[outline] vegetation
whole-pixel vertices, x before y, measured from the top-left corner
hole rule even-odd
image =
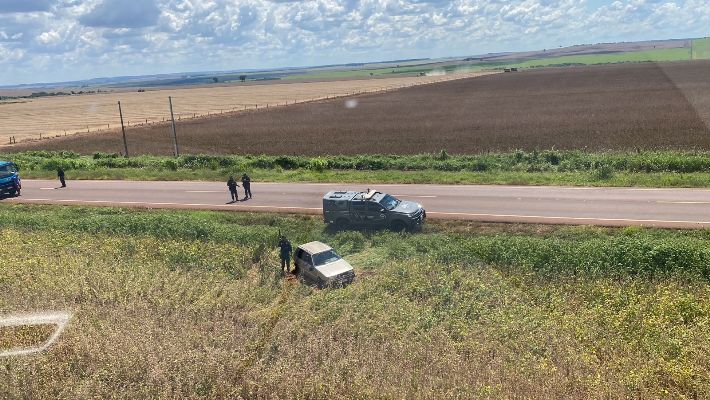
[[[97,153],[92,156],[83,156],[73,152],[32,151],[20,153],[0,155],[0,159],[14,161],[19,167],[23,178],[55,178],[57,167],[62,167],[72,179],[184,180],[222,180],[227,176],[248,172],[255,181],[292,182],[399,183],[504,184],[687,187],[710,187],[710,152],[655,151],[589,153],[581,151],[546,151],[491,153],[475,155],[450,155],[444,151],[434,154],[408,155],[374,155],[309,157],[287,156],[211,156],[207,155],[172,157],[146,156],[123,158],[116,154]]]
[[[710,59],[710,38],[705,38],[703,39],[699,39],[693,40],[693,48],[692,46],[693,54],[693,59]]]
[[[15,206],[0,205],[0,313],[53,309],[68,309],[75,313],[65,333],[50,351],[35,357],[0,359],[0,392],[14,398],[132,397],[273,398],[415,398],[467,397],[606,398],[649,397],[704,398],[710,396],[710,344],[709,237],[705,231],[676,232],[660,230],[551,227],[457,223],[434,224],[418,235],[383,232],[326,232],[319,218],[257,214]],[[274,240],[280,230],[297,243],[318,239],[332,244],[357,268],[357,282],[343,290],[321,290],[278,276]]]

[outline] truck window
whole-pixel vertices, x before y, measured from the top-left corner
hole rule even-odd
[[[306,263],[311,266],[313,265],[312,262],[312,258],[310,254],[305,252],[303,252],[301,259]]]
[[[295,254],[295,257],[298,258],[302,258],[302,255],[304,251],[300,248],[298,248]]]
[[[373,212],[379,212],[384,208],[381,204],[374,202],[370,202],[368,205],[368,211]]]
[[[367,203],[360,201],[354,201],[356,202],[352,202],[352,210],[356,212],[363,212],[367,210]]]

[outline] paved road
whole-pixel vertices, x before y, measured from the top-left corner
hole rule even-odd
[[[604,225],[609,226],[631,226],[635,225],[686,228],[710,228],[710,190],[700,189],[591,188],[551,187],[417,185],[371,185],[370,187],[393,194],[403,199],[417,201],[424,205],[430,218],[447,219],[462,219],[493,222],[513,222]],[[254,199],[228,205],[229,197],[225,183],[203,182],[72,181],[66,189],[56,189],[57,181],[24,180],[22,198],[1,200],[9,203],[72,204],[140,207],[284,212],[321,214],[321,195],[330,190],[355,189],[366,190],[368,185],[356,184],[295,184],[253,183]]]

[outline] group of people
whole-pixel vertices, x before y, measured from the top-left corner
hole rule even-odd
[[[230,192],[232,202],[240,201],[239,200],[237,189],[239,186],[233,176],[230,176],[227,182],[227,186]],[[245,193],[243,200],[251,199],[252,195],[250,187],[251,181],[250,177],[246,173],[242,175],[241,180],[242,186]]]

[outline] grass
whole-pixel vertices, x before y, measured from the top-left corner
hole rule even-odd
[[[706,38],[700,39],[693,40],[693,59],[710,59],[710,38]]]
[[[710,152],[659,151],[645,152],[606,152],[560,151],[546,151],[495,153],[462,156],[445,153],[412,155],[375,155],[308,157],[286,156],[184,156],[178,157],[142,156],[126,159],[113,154],[96,153],[92,156],[84,156],[71,152],[52,152],[40,151],[0,155],[0,159],[12,160],[19,166],[22,178],[37,178],[52,179],[56,177],[56,168],[62,166],[70,179],[174,180],[193,180],[220,181],[231,175],[239,176],[246,171],[256,181],[269,182],[407,183],[550,185],[595,186],[692,187],[710,187]]]
[[[53,349],[36,357],[0,359],[0,391],[11,398],[156,397],[205,398],[511,398],[617,398],[640,397],[704,398],[710,395],[710,330],[710,303],[707,232],[454,223],[430,224],[422,234],[403,235],[386,232],[327,232],[317,217],[252,214],[16,206],[0,205],[0,313],[53,309],[74,310],[74,318]],[[274,238],[280,230],[297,243],[318,239],[330,243],[354,265],[359,278],[345,290],[320,290],[278,277]]]
[[[385,68],[319,72],[312,74],[293,75],[286,78],[290,80],[311,78],[326,79],[334,79],[405,74],[430,73],[434,71],[444,71],[448,73],[459,71],[478,71],[516,67],[521,68],[536,68],[554,66],[610,64],[623,63],[654,62],[686,61],[691,59],[689,48],[669,48],[667,49],[651,49],[636,51],[597,54],[575,55],[539,58],[521,61],[477,62],[462,64],[458,61],[433,65],[423,64],[419,65]],[[693,41],[694,47],[693,59],[710,59],[710,39],[698,39]]]

